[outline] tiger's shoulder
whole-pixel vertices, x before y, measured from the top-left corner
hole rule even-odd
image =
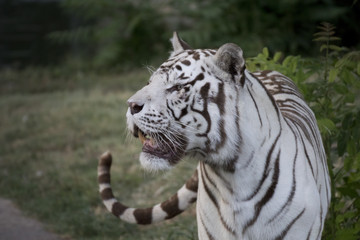
[[[300,126],[306,135],[310,136],[309,129],[311,129],[312,122],[316,122],[315,115],[306,103],[304,98],[302,94],[296,85],[291,79],[284,75],[279,72],[270,70],[263,71],[256,71],[251,74],[258,79],[263,85],[273,98],[281,113],[284,118],[290,122],[295,122],[300,123],[303,119],[304,124]],[[319,138],[321,137],[317,136]]]
[[[276,101],[280,99],[280,95],[292,95],[297,97],[303,100],[304,98],[300,91],[293,81],[289,78],[281,73],[277,71],[269,70],[265,70],[263,71],[256,71],[251,73],[256,77],[256,78],[260,80],[267,90],[274,98]]]
[[[295,122],[299,117],[303,117],[300,112],[295,109],[300,107],[306,111],[306,117],[315,119],[313,113],[306,103],[304,98],[301,92],[293,81],[288,77],[277,71],[267,70],[261,71],[252,72],[252,75],[258,79],[263,85],[273,98],[280,111],[285,118]]]

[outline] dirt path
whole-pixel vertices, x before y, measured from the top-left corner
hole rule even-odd
[[[62,239],[58,236],[45,230],[44,226],[39,222],[33,219],[24,216],[21,212],[11,201],[0,198],[0,240],[60,240]]]

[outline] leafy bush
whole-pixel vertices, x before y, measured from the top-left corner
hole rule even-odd
[[[259,51],[263,46],[267,46],[271,49],[275,49],[292,53],[306,50],[309,53],[312,48],[311,44],[308,40],[314,31],[317,22],[326,20],[335,19],[349,11],[348,7],[338,5],[333,2],[292,0],[290,1],[264,1],[260,0],[242,1],[237,0],[219,1],[215,0],[199,1],[183,0],[181,1],[172,1],[174,8],[179,10],[174,13],[178,13],[182,24],[178,27],[185,30],[185,38],[199,46],[205,43],[211,46],[220,46],[224,40],[239,43],[246,51],[249,55],[253,55]]]
[[[142,2],[137,4],[130,0],[113,1],[103,0],[64,0],[61,4],[71,18],[73,26],[70,30],[54,32],[48,36],[54,41],[71,43],[75,52],[78,53],[90,61],[91,66],[100,67],[112,67],[119,63],[127,65],[138,66],[144,63],[144,59],[148,56],[154,55],[158,56],[160,52],[165,52],[164,48],[169,39],[157,34],[165,32],[164,17],[150,2]]]
[[[182,37],[196,47],[208,47],[212,48],[221,46],[225,41],[239,43],[249,57],[258,53],[264,46],[268,46],[270,50],[278,50],[288,53],[302,52],[311,55],[314,51],[313,44],[309,41],[317,23],[324,20],[336,22],[342,26],[343,35],[352,40],[350,45],[359,44],[352,39],[360,38],[360,30],[356,23],[359,18],[357,12],[360,4],[333,0],[326,1],[318,0],[290,0],[273,1],[251,0],[233,0],[223,1],[211,0],[193,1],[189,0],[143,1],[119,0],[115,1],[101,0],[65,0],[61,2],[64,10],[68,13],[71,20],[71,28],[66,31],[53,32],[50,36],[54,41],[71,43],[74,54],[82,53],[92,66],[109,68],[118,65],[139,66],[160,57],[164,57],[169,48],[169,39],[172,31],[179,31]],[[351,32],[350,37],[346,32]]]
[[[293,79],[301,90],[305,98],[315,113],[322,136],[327,156],[332,190],[332,199],[322,239],[340,239],[355,240],[360,238],[360,120],[360,51],[349,51],[335,43],[341,39],[334,36],[335,27],[327,23],[322,23],[319,27],[319,32],[315,34],[314,41],[321,42],[320,51],[325,53],[324,57],[317,59],[305,59],[299,56],[288,56],[281,61],[282,55],[279,51],[271,57],[267,48],[264,48],[262,53],[257,56],[248,60],[247,68],[253,71],[256,70],[271,69],[279,71]]]

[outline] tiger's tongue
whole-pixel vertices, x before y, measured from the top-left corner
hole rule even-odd
[[[149,145],[153,148],[156,148],[157,146],[156,142],[153,138],[149,137],[150,138],[145,137],[141,131],[139,129],[138,134],[139,138],[143,146],[144,144]]]

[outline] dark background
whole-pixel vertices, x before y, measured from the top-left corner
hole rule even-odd
[[[76,0],[70,1],[62,0],[0,0],[0,66],[23,67],[29,65],[53,65],[77,59],[82,62],[81,66],[87,68],[109,68],[121,66],[140,66],[166,56],[170,48],[168,40],[175,29],[183,38],[195,47],[202,47],[216,48],[226,42],[235,42],[243,48],[247,57],[256,55],[265,45],[272,51],[281,51],[287,54],[313,56],[318,54],[318,45],[311,41],[319,23],[326,21],[336,25],[336,35],[342,38],[340,45],[350,48],[359,47],[360,31],[360,3],[356,0],[278,0],[272,1],[250,0],[231,0],[225,1],[207,0],[201,1],[179,0],[160,0],[142,1],[118,0]]]

